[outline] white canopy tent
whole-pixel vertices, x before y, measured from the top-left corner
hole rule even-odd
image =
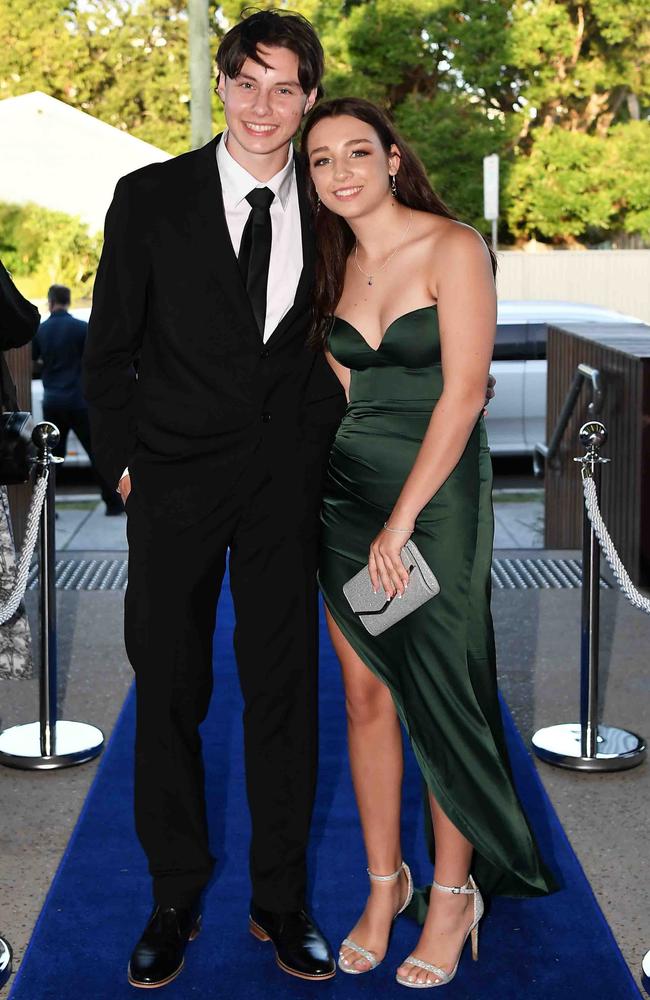
[[[0,201],[22,204],[33,202],[50,209],[81,217],[92,231],[100,230],[117,181],[121,176],[149,163],[170,159],[170,154],[39,91],[0,101]]]

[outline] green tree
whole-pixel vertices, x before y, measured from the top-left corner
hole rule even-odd
[[[640,104],[647,106],[650,101],[650,20],[647,0],[515,0],[512,6],[512,28],[508,36],[507,53],[510,62],[517,67],[519,78],[518,89],[527,109],[522,121],[522,129],[525,134],[533,127],[559,126],[568,130],[606,135],[610,126],[616,121],[640,115]]]
[[[189,149],[190,135],[188,60],[188,25],[185,0],[140,0],[136,3],[125,0],[45,0],[37,5],[28,0],[4,0],[0,9],[0,96],[11,96],[39,89],[110,124],[175,154]],[[221,34],[212,8],[211,24],[214,52]],[[216,96],[212,97],[216,126],[222,121]]]
[[[283,0],[283,8],[301,12],[316,24],[327,56],[326,95],[356,94],[376,101],[388,111],[421,156],[438,191],[460,215],[482,228],[482,156],[495,151],[501,154],[504,237],[520,241],[535,237],[558,243],[573,242],[595,233],[604,238],[622,230],[649,238],[650,181],[647,152],[650,141],[650,22],[648,0],[468,0],[460,4],[435,0]],[[41,0],[3,0],[0,9],[0,97],[40,89],[175,154],[188,148],[190,131],[186,0]],[[227,0],[210,8],[213,53],[225,29],[238,19],[244,0]],[[223,127],[223,111],[213,94],[213,126]],[[279,0],[258,0],[258,6],[276,7]]]
[[[422,160],[434,188],[458,216],[483,231],[490,225],[483,219],[482,158],[501,148],[503,140],[503,125],[497,120],[489,121],[479,108],[467,101],[441,91],[436,97],[433,106],[429,98],[418,95],[408,95],[395,111],[395,119],[403,135],[410,138],[411,144]]]
[[[607,230],[617,211],[607,182],[608,170],[606,140],[598,136],[571,132],[560,129],[547,129],[538,134],[529,156],[519,155],[510,177],[509,187],[511,198],[508,207],[508,223],[513,233],[526,235],[532,231],[552,241],[560,235],[564,241],[573,241],[588,229]]]
[[[514,232],[521,237],[540,236],[557,242],[571,241],[595,227],[604,237],[611,226],[650,237],[650,164],[635,152],[649,149],[650,122],[639,120],[650,105],[650,20],[647,0],[517,0],[512,6],[512,26],[506,48],[509,63],[518,68],[518,126],[511,149],[513,160],[506,187],[507,217]],[[625,148],[635,161],[639,172],[633,177],[615,151]]]
[[[648,122],[634,120],[614,126],[610,131],[608,140],[609,150],[609,185],[617,210],[617,222],[620,228],[629,234],[641,234],[646,240],[650,240],[650,126]]]
[[[68,285],[76,295],[88,295],[89,282],[94,276],[98,264],[101,240],[99,236],[91,236],[82,220],[57,211],[52,211],[31,203],[19,206],[0,202],[0,257],[15,277],[24,293],[37,298],[43,297],[50,284],[59,283]]]

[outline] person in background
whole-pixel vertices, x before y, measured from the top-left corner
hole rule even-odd
[[[34,361],[42,361],[43,401],[43,417],[58,427],[61,436],[55,454],[61,457],[66,455],[68,433],[73,430],[86,452],[94,468],[88,411],[82,390],[81,375],[82,358],[87,334],[87,323],[70,315],[69,311],[71,300],[70,289],[62,285],[52,285],[48,291],[48,305],[51,317],[42,323],[32,343]],[[95,469],[108,516],[123,514],[124,507],[119,494],[105,482]]]

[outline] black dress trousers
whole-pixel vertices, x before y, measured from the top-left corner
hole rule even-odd
[[[71,409],[59,406],[54,406],[43,402],[43,419],[54,423],[60,433],[59,443],[53,450],[56,456],[65,458],[67,451],[67,442],[70,431],[74,432],[90,460],[101,491],[102,498],[107,507],[116,510],[121,510],[122,502],[116,491],[115,487],[107,483],[98,471],[95,464],[91,443],[91,435],[89,415],[87,408],[77,408]]]
[[[195,523],[187,525],[148,510],[145,490],[139,491],[137,464],[132,473],[133,490],[127,502],[129,567],[125,612],[126,650],[136,673],[137,709],[135,792],[136,830],[147,855],[157,903],[180,905],[191,901],[209,880],[214,862],[209,845],[205,803],[204,774],[199,726],[206,715],[212,691],[212,642],[218,597],[230,548],[230,577],[236,617],[235,649],[244,704],[244,731],[247,790],[252,823],[250,866],[254,903],[275,912],[297,910],[304,905],[307,842],[315,788],[317,760],[317,607],[316,574],[319,482],[312,481],[312,498],[305,498],[306,466],[301,466],[295,449],[288,449],[286,462],[265,454],[264,439],[234,489]],[[217,800],[221,790],[209,790]]]

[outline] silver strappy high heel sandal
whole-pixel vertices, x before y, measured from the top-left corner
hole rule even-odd
[[[448,887],[433,881],[432,887],[445,893],[473,895],[474,910],[472,923],[468,929],[460,949],[456,963],[452,971],[448,973],[442,969],[410,955],[404,962],[431,973],[438,978],[438,982],[411,982],[397,974],[396,981],[401,985],[412,988],[431,988],[448,984],[452,981],[456,974],[463,949],[468,937],[471,936],[472,957],[474,961],[478,960],[478,924],[484,913],[484,906],[482,896],[471,874],[465,886]]]
[[[362,947],[351,939],[346,937],[343,941],[341,947],[348,947],[370,963],[370,969],[358,969],[348,965],[344,965],[339,951],[338,965],[342,972],[355,975],[374,970],[380,963],[374,953]],[[408,865],[403,860],[398,870],[390,875],[383,876],[372,873],[368,867],[367,871],[370,879],[375,882],[382,883],[388,883],[396,881],[403,870],[407,876],[407,895],[405,901],[395,915],[394,920],[407,908],[413,896],[413,883],[411,873]]]

